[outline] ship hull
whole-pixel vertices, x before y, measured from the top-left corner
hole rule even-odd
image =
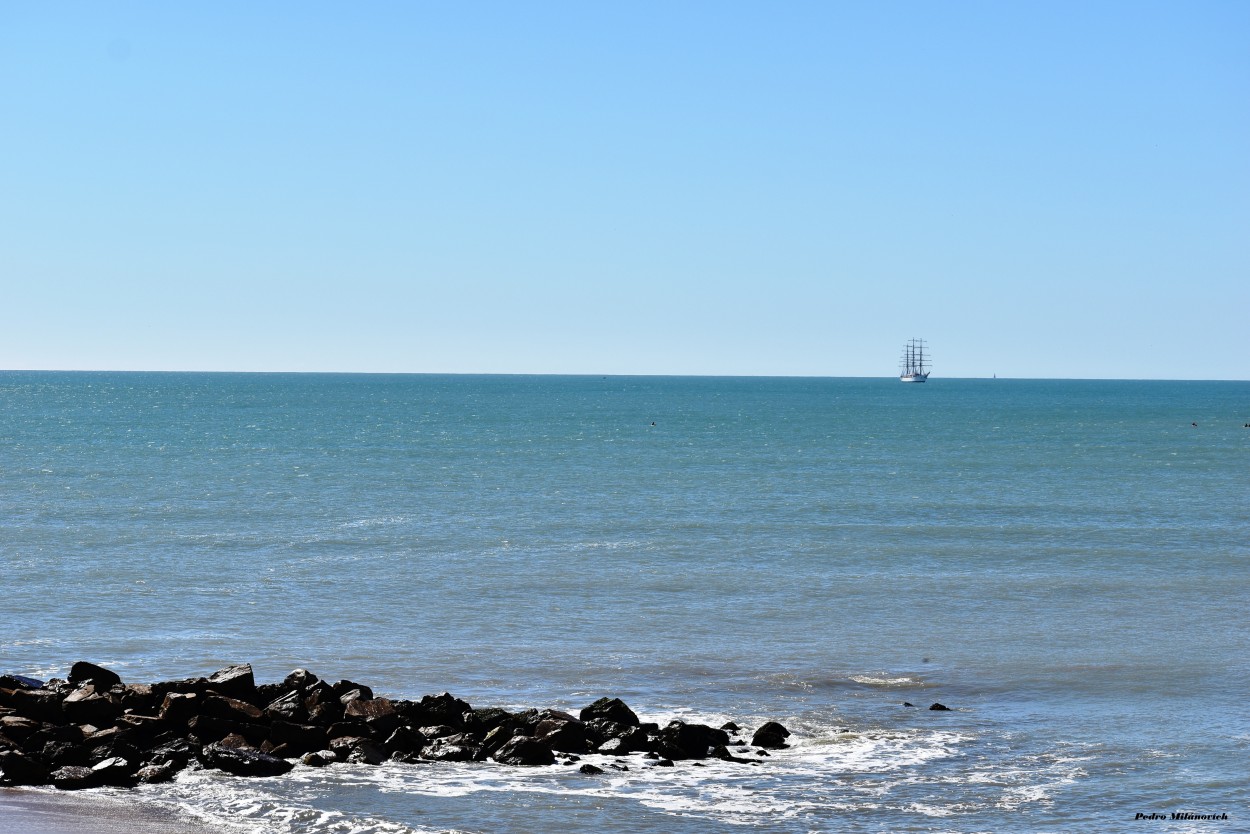
[[[928,374],[905,374],[900,376],[900,381],[910,383],[922,383],[926,381]]]

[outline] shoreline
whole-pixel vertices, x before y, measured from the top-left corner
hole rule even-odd
[[[103,795],[93,791],[69,793],[48,788],[14,787],[0,787],[0,829],[27,834],[153,834],[213,834],[213,829],[176,813],[111,795]]]

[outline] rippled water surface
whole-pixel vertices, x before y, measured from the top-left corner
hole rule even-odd
[[[561,766],[524,771],[488,765],[340,767],[254,783],[200,771],[138,796],[246,832],[724,831],[730,825],[773,831],[1136,831],[1135,812],[1230,813],[1231,822],[1191,824],[1201,832],[1250,828],[1250,793],[1238,777],[1250,753],[1250,725],[1239,705],[1249,687],[1250,383],[938,380],[907,386],[893,380],[58,373],[0,373],[0,378],[0,555],[8,583],[0,618],[0,671],[63,676],[74,659],[93,659],[135,682],[208,673],[229,662],[250,661],[263,681],[302,665],[327,678],[352,677],[396,698],[449,690],[475,705],[580,707],[604,694],[621,696],[648,719],[783,720],[797,744],[753,767],[716,762],[659,770],[632,756],[626,770],[591,780]],[[904,708],[941,700],[953,713]]]

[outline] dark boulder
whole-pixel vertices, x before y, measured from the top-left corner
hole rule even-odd
[[[83,733],[83,745],[88,749],[93,750],[106,748],[118,741],[122,731],[115,727],[111,727],[103,729],[98,729],[88,732],[86,727],[80,728]]]
[[[84,661],[80,661],[73,664],[68,679],[71,684],[78,684],[84,682],[91,682],[99,689],[106,691],[115,684],[121,684],[121,677],[113,672],[100,666]]]
[[[9,692],[8,704],[21,715],[40,721],[56,723],[65,721],[62,704],[62,696],[55,692],[43,689],[22,689]]]
[[[940,703],[936,702],[927,709],[934,711],[950,711],[952,709]]]
[[[571,717],[567,718],[551,717],[543,720],[534,728],[533,737],[549,746],[552,750],[567,753],[588,753],[585,724]]]
[[[457,728],[447,725],[430,725],[420,727],[419,732],[428,739],[434,739],[446,737],[454,735],[460,732]]]
[[[361,720],[368,726],[373,734],[381,737],[385,737],[395,730],[400,724],[400,717],[391,701],[384,698],[369,699],[363,698],[358,698],[347,702],[344,713],[345,719]]]
[[[52,678],[44,683],[42,689],[46,691],[52,692],[63,698],[79,686],[64,679]]]
[[[333,750],[338,757],[340,761],[377,765],[387,760],[388,754],[385,748],[380,744],[366,737],[347,736],[334,739],[329,743],[329,749]]]
[[[261,753],[245,750],[230,749],[215,743],[206,746],[201,750],[200,761],[208,768],[218,769],[234,775],[264,777],[282,775],[290,771],[293,765],[288,761]]]
[[[400,726],[387,737],[384,743],[385,749],[393,756],[398,753],[403,754],[419,753],[429,741],[417,730],[404,726]]]
[[[346,719],[335,723],[327,728],[327,734],[329,738],[352,737],[369,737],[371,734],[369,727],[362,721],[354,719]]]
[[[149,716],[134,714],[120,715],[115,723],[121,737],[128,742],[140,747],[148,747],[168,731],[168,725],[159,719]]]
[[[35,689],[40,688],[44,685],[42,681],[30,677],[19,675],[6,674],[0,676],[0,689]]]
[[[318,701],[339,701],[339,696],[335,694],[333,686],[328,682],[321,680],[315,680],[308,684],[298,691],[302,692],[307,699],[317,695]]]
[[[199,748],[185,739],[179,738],[162,743],[147,752],[146,765],[163,765],[168,764],[179,770],[187,766],[190,761],[198,756]]]
[[[80,727],[73,725],[42,725],[38,730],[26,738],[23,745],[25,749],[30,750],[42,749],[48,742],[64,742],[79,745],[85,738]]]
[[[452,736],[436,739],[425,746],[420,752],[420,758],[433,761],[467,762],[476,760],[484,756],[482,747],[470,736],[466,734],[458,734]]]
[[[343,716],[342,704],[317,703],[308,707],[308,722],[324,726],[329,726],[339,721]]]
[[[301,754],[316,751],[327,747],[329,739],[326,729],[311,725],[300,724],[284,721],[274,721],[270,726],[269,738],[274,744],[284,745]]]
[[[297,723],[302,723],[308,719],[308,711],[304,703],[304,698],[299,691],[290,691],[271,701],[265,709],[265,715],[272,720],[280,720]]]
[[[279,758],[286,759],[292,759],[299,758],[305,751],[302,749],[297,749],[287,744],[274,744],[271,740],[266,740],[260,747],[260,752]]]
[[[152,764],[143,766],[136,772],[135,776],[139,782],[147,784],[156,784],[171,781],[177,773],[178,768],[171,762],[160,764]]]
[[[280,683],[272,684],[258,684],[250,700],[250,702],[259,707],[264,708],[275,700],[285,695],[290,694],[290,690]]]
[[[238,729],[238,724],[211,716],[196,715],[192,717],[187,726],[193,740],[202,745],[217,742]]]
[[[552,720],[581,723],[578,718],[565,711],[554,709],[544,709],[533,714],[526,714],[526,725],[530,727],[535,727],[543,721]]]
[[[658,733],[659,752],[670,759],[699,759],[707,757],[711,748],[729,743],[728,734],[721,730],[705,725],[687,723],[676,719]]]
[[[578,770],[581,773],[585,775],[599,775],[604,773],[604,770],[591,764],[583,764]]]
[[[120,705],[105,697],[98,694],[93,686],[89,685],[76,690],[65,698],[61,706],[67,721],[77,724],[92,724],[98,726],[112,724],[122,712]]]
[[[334,694],[330,686],[320,682],[310,688],[304,700],[304,705],[308,712],[308,722],[327,726],[340,720],[344,714],[344,706]]]
[[[465,713],[472,713],[472,707],[466,702],[445,692],[440,695],[429,695],[422,697],[420,701],[407,703],[402,716],[415,726],[423,726],[443,724],[458,728],[463,727]]]
[[[758,761],[750,759],[734,756],[729,750],[727,746],[721,745],[714,748],[711,754],[712,757],[720,760],[738,763],[743,763],[755,765]]]
[[[630,729],[624,725],[603,719],[583,722],[586,740],[590,748],[594,749],[609,739],[619,737]]]
[[[81,766],[63,766],[52,772],[50,778],[54,787],[63,790],[76,790],[95,787],[100,783],[95,779],[96,775],[92,768]]]
[[[597,752],[605,754],[619,755],[648,750],[649,735],[639,727],[632,727],[623,735],[608,739],[597,747]]]
[[[127,684],[113,688],[112,692],[123,711],[150,716],[156,716],[162,700],[156,696],[151,685],[143,684]]]
[[[49,778],[50,773],[48,768],[34,757],[15,751],[2,751],[0,755],[0,777],[11,784],[24,785],[33,785],[46,784]]]
[[[739,732],[741,727],[732,721],[728,721],[719,728],[731,734]]]
[[[317,683],[319,679],[316,675],[307,670],[302,668],[298,668],[289,673],[283,681],[282,685],[288,692],[293,691],[303,690]]]
[[[514,715],[511,723],[518,729],[523,731],[521,735],[529,735],[532,731],[542,719],[538,710],[534,709],[527,709]]]
[[[263,714],[260,709],[245,701],[221,695],[209,695],[203,701],[200,711],[201,715],[208,716],[238,722],[256,722],[262,719]]]
[[[205,744],[219,741],[226,736],[232,734],[242,735],[255,745],[260,745],[269,735],[269,726],[262,724],[235,721],[207,715],[197,715],[187,724],[194,740],[201,744]]]
[[[776,749],[781,749],[789,746],[785,740],[792,734],[782,724],[770,720],[760,727],[753,735],[751,744],[757,747]]]
[[[220,747],[238,750],[258,750],[256,746],[252,744],[241,734],[231,733],[217,743]],[[260,752],[270,753],[272,746],[267,749],[259,749]]]
[[[339,761],[337,755],[331,751],[326,750],[307,753],[301,759],[301,763],[307,766],[314,767],[324,767],[330,764]]]
[[[520,731],[505,724],[496,727],[485,734],[482,740],[482,747],[491,755],[500,748],[510,739]]]
[[[133,784],[137,768],[129,759],[119,756],[114,756],[101,760],[91,767],[94,777],[100,785],[119,786],[127,786]]]
[[[52,767],[87,766],[89,762],[88,752],[79,744],[67,741],[48,741],[38,754],[38,758]]]
[[[188,693],[170,692],[165,695],[158,714],[160,719],[173,724],[184,725],[192,718],[198,714],[204,698],[193,692]]]
[[[0,733],[16,741],[20,742],[37,732],[42,727],[39,722],[20,715],[10,715],[0,718]]]
[[[640,722],[636,714],[621,699],[603,697],[581,710],[579,716],[582,721],[587,722],[594,720],[606,720],[628,726],[638,726]]]
[[[251,701],[255,695],[255,681],[251,665],[246,663],[226,667],[210,675],[207,680],[207,687],[220,695],[244,701]]]
[[[531,737],[525,736],[513,736],[491,757],[496,761],[504,764],[520,766],[532,766],[551,765],[555,763],[554,753],[550,747]]]
[[[208,682],[206,678],[201,677],[153,683],[151,689],[153,697],[159,701],[170,693],[203,695],[208,690]]]
[[[513,714],[501,708],[484,708],[472,710],[474,731],[483,735],[502,725],[511,725],[514,719]]]
[[[331,689],[337,699],[345,703],[356,698],[360,698],[373,699],[373,694],[371,688],[365,685],[346,680],[340,680],[331,685]],[[352,696],[353,692],[359,693]]]
[[[123,759],[129,762],[139,762],[143,757],[143,753],[135,746],[115,737],[111,743],[98,746],[90,750],[88,756],[88,764],[93,766],[103,761],[111,759]]]

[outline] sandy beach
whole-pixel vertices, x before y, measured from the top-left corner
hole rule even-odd
[[[138,804],[94,791],[71,793],[19,788],[0,788],[0,834],[210,834],[210,828]]]

